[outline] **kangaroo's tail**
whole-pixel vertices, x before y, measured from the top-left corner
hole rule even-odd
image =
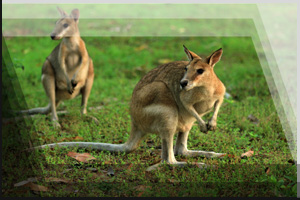
[[[127,141],[123,144],[114,144],[106,143],[86,142],[65,142],[48,144],[40,146],[35,147],[32,149],[43,149],[49,147],[71,147],[88,148],[96,150],[106,151],[115,152],[122,152],[129,153],[133,151],[137,148],[139,144],[142,139],[146,134],[140,131],[132,124],[132,129],[130,135],[130,136]]]
[[[128,148],[126,147],[128,146],[127,143],[123,144],[115,144],[103,143],[85,142],[62,142],[60,143],[55,143],[43,145],[35,147],[33,148],[36,149],[43,149],[49,147],[49,148],[58,147],[75,147],[84,148],[88,148],[96,150],[106,151],[115,152],[127,152]]]
[[[48,106],[44,107],[35,108],[27,110],[26,110],[17,111],[18,113],[31,115],[38,114],[47,114],[51,112],[51,108],[50,103]]]

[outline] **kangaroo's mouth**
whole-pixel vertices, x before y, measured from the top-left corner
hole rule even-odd
[[[192,85],[187,85],[184,89],[184,90],[188,91],[192,89],[194,87]]]
[[[180,85],[180,89],[183,90],[188,91],[192,89],[193,88],[193,84],[189,84],[183,87],[182,85]]]
[[[50,35],[50,36],[52,40],[57,40],[61,39],[61,37],[53,34]]]

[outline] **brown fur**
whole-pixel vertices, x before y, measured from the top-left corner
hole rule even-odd
[[[22,111],[23,113],[34,114],[40,113],[45,114],[52,112],[52,119],[55,126],[60,127],[60,126],[56,112],[56,108],[62,100],[72,99],[81,93],[82,97],[82,114],[86,114],[86,108],[89,95],[92,87],[94,76],[94,72],[92,59],[89,56],[84,42],[81,38],[78,29],[79,13],[78,9],[74,9],[69,17],[62,9],[58,8],[62,18],[57,21],[54,29],[51,34],[51,38],[56,40],[61,39],[63,40],[58,44],[47,58],[42,68],[42,82],[46,93],[50,101],[48,106],[44,108],[36,108],[24,111]]]
[[[162,143],[162,162],[166,162],[174,165],[184,165],[184,162],[177,162],[174,155],[217,157],[225,154],[220,153],[200,151],[192,151],[187,149],[187,141],[189,132],[194,122],[198,121],[202,132],[206,132],[209,130],[215,130],[216,126],[217,113],[222,103],[225,91],[225,87],[215,74],[213,68],[217,61],[219,61],[222,54],[221,49],[213,53],[207,61],[202,59],[194,53],[185,48],[189,61],[177,61],[162,65],[152,70],[141,79],[133,91],[130,107],[131,121],[131,133],[128,141],[124,144],[115,144],[84,142],[69,142],[45,145],[38,148],[43,148],[47,146],[68,146],[89,147],[94,149],[111,151],[112,152],[130,152],[136,149],[142,138],[149,133],[156,133],[161,137]],[[214,114],[207,124],[200,118],[211,110],[214,109]],[[174,153],[173,146],[173,138],[176,133],[178,134]],[[201,75],[196,71],[201,68],[205,71]],[[148,170],[155,168],[157,166],[151,166]]]

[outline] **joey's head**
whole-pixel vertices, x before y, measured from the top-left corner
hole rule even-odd
[[[192,89],[195,87],[199,87],[211,84],[213,80],[215,75],[214,70],[213,70],[215,65],[220,59],[222,55],[222,48],[221,48],[213,53],[205,59],[204,60],[199,56],[193,52],[188,50],[184,45],[184,50],[189,60],[189,64],[185,67],[185,73],[183,77],[180,82],[180,84],[181,88],[187,91]]]
[[[50,36],[52,39],[53,40],[58,40],[64,37],[70,37],[75,35],[79,35],[78,23],[79,21],[79,10],[77,9],[72,10],[71,14],[69,15],[64,11],[61,8],[57,7],[57,8],[61,15],[61,17],[56,23],[54,29],[51,34]]]

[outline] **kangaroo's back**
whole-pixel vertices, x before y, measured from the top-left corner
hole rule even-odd
[[[175,87],[176,89],[178,85],[178,90],[180,86],[179,84],[184,74],[185,70],[184,70],[188,63],[188,61],[174,61],[176,62],[172,62],[165,64],[153,69],[146,74],[138,83],[135,88],[132,95],[134,97],[137,92],[147,85],[154,82],[162,82],[166,84],[170,89]],[[177,86],[176,84],[177,81]],[[133,97],[132,100],[134,99]]]
[[[203,132],[207,132],[207,128],[201,117],[213,109],[217,105],[221,105],[225,91],[225,87],[215,74],[213,69],[216,62],[218,62],[222,54],[222,49],[220,49],[204,60],[196,54],[186,49],[185,50],[190,61],[176,61],[162,65],[148,72],[139,82],[136,86],[133,92],[131,101],[130,110],[132,122],[141,129],[146,132],[161,132],[159,126],[167,127],[172,117],[172,127],[179,131],[184,131],[186,127],[190,128],[191,124],[196,120],[199,122]],[[212,126],[215,127],[215,120],[212,120]],[[164,122],[163,125],[159,122]]]

